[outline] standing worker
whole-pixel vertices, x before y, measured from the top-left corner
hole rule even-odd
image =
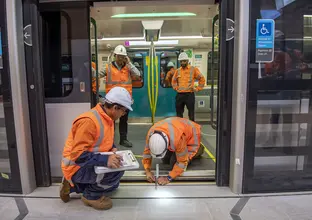
[[[179,55],[178,61],[180,61],[181,67],[175,71],[175,73],[172,79],[172,85],[173,89],[177,91],[178,93],[176,97],[176,112],[178,117],[183,117],[184,110],[185,104],[188,110],[188,115],[190,120],[195,121],[195,96],[194,92],[197,92],[203,89],[205,85],[205,78],[200,72],[198,68],[189,65],[189,59],[187,54],[184,52]],[[196,88],[194,84],[195,80],[198,80],[199,84]]]
[[[157,182],[161,185],[166,185],[184,172],[191,160],[198,158],[203,154],[204,148],[201,144],[201,126],[187,119],[178,117],[171,117],[158,122],[152,126],[148,132],[146,139],[146,145],[144,150],[142,163],[146,172],[147,181],[152,182],[156,181],[154,175],[151,171],[152,157],[162,159],[163,163],[172,165],[172,169],[167,177],[160,177]]]
[[[100,152],[116,152],[117,148],[114,144],[114,121],[125,115],[128,110],[132,111],[131,105],[132,101],[129,92],[125,89],[121,87],[115,87],[107,93],[104,100],[104,104],[100,103],[90,110],[77,117],[74,121],[72,127],[65,144],[61,166],[64,177],[61,186],[60,193],[60,197],[63,202],[68,202],[70,199],[70,193],[74,192],[79,193],[83,193],[82,200],[85,205],[90,206],[96,209],[104,210],[112,208],[112,201],[107,195],[118,188],[120,180],[124,173],[120,171],[97,175],[94,170],[94,166],[103,166],[111,168],[120,168],[122,158],[118,154],[106,155],[101,155]]]
[[[132,79],[140,80],[141,75],[139,70],[131,63],[129,58],[127,55],[126,49],[123,45],[118,45],[114,50],[114,55],[115,61],[111,62],[110,64],[106,64],[106,69],[105,67],[104,73],[106,76],[106,95],[113,87],[117,86],[125,88],[130,94],[132,98]],[[132,147],[132,143],[127,140],[128,126],[128,119],[129,111],[127,111],[125,115],[120,118],[119,122],[120,144],[125,147]]]
[[[173,62],[170,61],[167,65],[167,67],[168,71],[166,75],[165,82],[167,86],[165,87],[170,87],[171,85],[172,79],[175,72],[175,64],[174,66]]]

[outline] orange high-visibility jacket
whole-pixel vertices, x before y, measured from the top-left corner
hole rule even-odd
[[[96,77],[92,77],[92,90],[95,95],[97,91],[96,90]],[[92,63],[92,67],[95,71],[96,69],[96,65],[93,61]]]
[[[112,88],[117,86],[125,88],[130,94],[132,97],[132,79],[130,73],[130,69],[126,66],[128,65],[125,66],[120,70],[117,68],[111,63],[110,64],[106,64],[106,71],[107,75],[106,82],[106,95]]]
[[[73,185],[71,180],[72,176],[81,168],[75,162],[83,152],[87,151],[92,152],[108,152],[112,150],[114,139],[114,121],[107,115],[99,104],[94,107],[94,108],[87,112],[77,117],[74,121],[72,127],[65,144],[63,151],[61,166],[64,177]]]
[[[167,85],[171,85],[172,79],[175,72],[175,70],[173,67],[172,70],[168,71],[166,76],[165,81],[169,84]]]
[[[169,175],[173,179],[181,175],[185,171],[189,161],[194,157],[198,150],[200,146],[201,136],[200,137],[201,130],[201,126],[187,119],[178,117],[171,117],[158,122],[153,125],[148,132],[146,139],[146,145],[143,154],[143,158],[142,163],[145,169],[151,169],[152,158],[150,153],[149,144],[148,146],[150,136],[155,130],[163,132],[168,136],[169,140],[169,145],[168,150],[172,151],[176,153],[177,161]]]
[[[172,85],[173,89],[177,91],[178,93],[195,92],[199,91],[203,89],[205,85],[205,79],[203,75],[202,75],[197,67],[194,67],[189,65],[184,69],[181,67],[175,71],[175,73],[172,79]],[[199,81],[199,85],[196,89],[194,86],[195,79]]]

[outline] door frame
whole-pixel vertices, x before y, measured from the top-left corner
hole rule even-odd
[[[217,142],[216,156],[217,160],[215,171],[216,184],[219,186],[229,186],[230,170],[231,132],[232,116],[232,88],[233,62],[234,40],[226,41],[226,28],[220,28],[220,47],[219,45],[220,53],[219,78],[218,93],[218,108],[217,113],[218,117]],[[51,178],[49,152],[46,121],[45,110],[45,100],[43,95],[34,94],[34,91],[28,86],[29,101],[30,105],[30,118],[38,122],[31,125],[33,143],[34,159],[36,174],[37,186],[50,186],[52,182]],[[32,48],[25,48],[28,85],[33,85],[44,95],[42,63],[40,52],[40,40],[39,29],[40,17],[38,14],[38,4],[43,3],[51,3],[70,2],[67,0],[40,0],[36,3],[30,0],[24,0],[24,24],[29,23],[33,24],[32,33],[33,37],[33,44]],[[220,18],[219,22],[221,26],[226,27],[226,18],[234,19],[234,0],[223,0],[219,3],[220,8],[219,12]],[[125,5],[135,5],[139,2],[128,2],[118,2],[118,6]],[[203,0],[192,1],[187,4],[208,4]],[[112,6],[110,2],[97,2],[98,5],[102,4]],[[176,4],[178,2],[168,1],[168,4]],[[90,2],[94,2],[90,0],[84,0],[79,2]],[[181,4],[186,4],[187,2],[181,0]],[[151,2],[144,1],[143,3],[150,4]],[[89,54],[90,58],[91,61],[91,54]],[[153,1],[155,4],[157,1]]]
[[[223,27],[227,27],[227,19],[230,19],[234,21],[235,4],[235,0],[221,0],[219,7],[219,26],[220,24],[219,33],[220,38],[219,45],[219,77],[218,81],[217,122],[217,128],[216,171],[216,184],[219,186],[229,186],[230,172],[231,139],[232,111],[233,71],[234,45],[234,39],[227,41],[226,38],[226,34],[227,28],[220,28]]]

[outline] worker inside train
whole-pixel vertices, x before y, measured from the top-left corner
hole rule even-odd
[[[176,113],[178,117],[183,117],[184,109],[186,105],[188,111],[188,115],[190,120],[195,121],[195,93],[203,89],[205,85],[205,80],[204,76],[200,72],[200,70],[196,67],[189,65],[189,60],[188,56],[184,51],[179,55],[178,59],[180,62],[181,67],[175,71],[175,73],[172,79],[172,85],[173,89],[177,91],[176,100]],[[195,81],[198,81],[198,86],[195,87]]]
[[[139,88],[143,87],[143,73],[139,63],[138,62],[134,62],[134,66],[138,69],[140,73],[140,77],[135,77],[133,78],[132,76],[132,86],[135,88]]]
[[[120,167],[122,158],[116,154],[104,155],[100,152],[116,152],[117,148],[114,144],[114,122],[124,115],[128,111],[132,111],[131,105],[132,101],[130,94],[125,88],[119,87],[115,87],[106,94],[103,103],[98,103],[93,109],[78,116],[73,122],[72,127],[67,139],[63,150],[61,167],[64,176],[60,190],[60,197],[62,201],[66,203],[70,200],[70,193],[74,192],[83,194],[81,199],[85,205],[90,206],[96,209],[104,210],[112,208],[112,200],[107,196],[118,188],[120,180],[124,173],[119,171],[102,174],[97,175],[94,170],[94,166],[102,166],[114,169]]]
[[[200,158],[204,151],[204,147],[201,143],[201,126],[193,121],[184,118],[176,117],[171,117],[160,121],[152,126],[149,130],[146,137],[146,145],[144,150],[142,163],[145,169],[147,181],[152,182],[156,181],[161,185],[166,185],[179,176],[184,172],[191,161],[197,158]],[[157,181],[154,175],[151,171],[152,158],[162,159],[163,164],[170,164],[172,169],[166,177],[159,177]]]
[[[165,83],[166,87],[171,87],[171,84],[173,76],[175,72],[175,67],[174,63],[170,61],[167,65],[167,69],[168,71],[165,78]]]
[[[132,98],[132,87],[133,89],[132,81],[133,79],[137,80],[141,80],[141,74],[139,70],[131,63],[130,59],[127,55],[126,47],[119,45],[114,49],[114,56],[115,60],[110,63],[106,65],[105,70],[104,68],[103,73],[106,77],[106,95],[113,87],[117,86],[125,88],[129,92]],[[129,111],[126,111],[126,114],[121,117],[119,121],[119,128],[120,140],[119,144],[123,146],[128,148],[132,147],[132,143],[127,139],[128,127],[128,119]]]
[[[91,64],[92,76],[92,102],[94,107],[97,103],[96,94],[97,96],[97,82],[98,84],[98,89],[100,86],[100,79],[101,79],[105,77],[103,73],[100,71],[98,75],[98,78],[96,78],[96,64],[93,60]],[[103,96],[99,95],[100,98],[103,98],[101,97]]]

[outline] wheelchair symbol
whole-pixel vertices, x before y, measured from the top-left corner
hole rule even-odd
[[[266,29],[265,24],[263,24],[261,30],[260,28],[260,33],[263,35],[269,34],[269,32],[267,28]]]

